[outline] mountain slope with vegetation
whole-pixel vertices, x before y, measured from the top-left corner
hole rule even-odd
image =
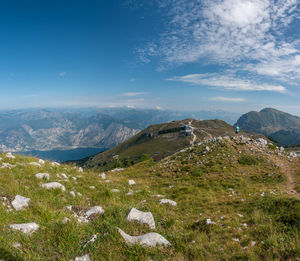
[[[202,121],[190,119],[180,121],[176,121],[160,124],[150,126],[125,142],[111,149],[88,158],[78,161],[80,165],[88,167],[102,167],[104,170],[116,167],[122,167],[131,165],[141,160],[147,159],[149,157],[157,161],[182,149],[192,143],[196,143],[203,140],[207,140],[214,136],[225,135],[233,135],[235,131],[233,127],[221,120],[204,120]]]
[[[300,158],[282,151],[260,139],[256,140],[245,136],[215,138],[187,147],[182,151],[169,156],[156,163],[149,159],[123,170],[111,171],[104,173],[72,166],[40,161],[34,158],[4,154],[0,155],[2,159],[0,169],[0,193],[1,197],[0,220],[0,258],[6,260],[164,260],[295,260],[300,259],[300,203],[299,199],[300,185]],[[150,232],[157,232],[171,244],[167,246],[148,247],[137,245],[127,245],[117,228],[121,229],[131,236],[141,236]],[[131,208],[153,213],[155,225],[154,231],[146,224],[127,220],[126,215]],[[16,210],[17,195],[30,199],[21,210]],[[17,230],[18,225],[31,223],[32,232],[27,234]],[[55,189],[46,189],[45,183],[58,182],[62,186]],[[89,259],[74,259],[83,256]],[[166,201],[172,204],[161,204]]]
[[[259,133],[270,137],[283,145],[291,145],[300,143],[300,118],[287,113],[270,108],[266,108],[258,112],[252,111],[241,116],[236,123],[242,130]]]

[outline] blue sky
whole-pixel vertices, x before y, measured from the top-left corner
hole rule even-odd
[[[221,109],[243,113],[252,110],[259,110],[265,107],[274,107],[300,116],[300,17],[298,0],[176,0],[122,0],[99,1],[29,0],[15,1],[2,1],[0,11],[0,28],[1,32],[0,51],[0,109],[35,107],[85,107],[90,106],[105,107],[124,106],[186,110]]]

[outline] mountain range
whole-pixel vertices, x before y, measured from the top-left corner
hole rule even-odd
[[[252,111],[241,116],[236,123],[241,129],[246,131],[259,133],[265,135],[269,137],[273,140],[281,144],[286,146],[291,145],[300,144],[300,117],[295,116],[272,108],[265,108],[259,112],[255,111]]]
[[[148,126],[148,125],[192,117],[199,118],[221,118],[233,124],[239,115],[235,113],[230,113],[221,111],[209,112],[211,111],[193,112],[180,112],[164,110],[139,109],[121,108],[105,108],[101,109],[93,108],[85,108],[83,109],[42,109],[22,110],[4,111],[0,112],[0,151],[6,151],[21,152],[39,150],[39,151],[56,150],[71,150],[79,148],[98,148],[105,149],[110,148],[126,140]]]

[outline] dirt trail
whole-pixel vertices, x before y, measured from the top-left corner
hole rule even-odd
[[[281,170],[281,172],[285,175],[287,179],[286,184],[286,191],[288,194],[293,196],[300,200],[300,194],[295,191],[295,188],[296,180],[294,176],[295,174],[292,167],[291,166],[292,163],[287,160],[277,157],[271,157],[272,159],[275,163]]]
[[[192,136],[192,144],[193,146],[197,138],[193,131],[193,129],[191,134]],[[188,124],[190,126],[193,128],[195,128],[191,125],[192,123],[192,121],[189,121]]]

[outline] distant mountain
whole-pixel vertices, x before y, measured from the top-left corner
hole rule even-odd
[[[8,151],[22,152],[26,151],[69,150],[83,148],[111,148],[126,140],[148,126],[154,124],[193,117],[200,119],[211,118],[217,118],[224,119],[231,123],[238,118],[238,114],[228,112],[218,111],[212,112],[208,111],[196,112],[181,112],[165,110],[141,109],[119,108],[85,108],[81,109],[42,109],[20,110],[4,111],[0,112],[0,151]]]
[[[242,130],[260,133],[269,137],[283,145],[291,145],[300,143],[300,117],[294,116],[290,114],[271,108],[266,108],[258,112],[252,111],[241,116],[238,120],[236,124],[239,125]]]
[[[116,167],[128,166],[139,161],[144,157],[150,157],[155,160],[159,160],[189,146],[191,142],[195,143],[207,139],[218,136],[235,135],[235,131],[234,127],[221,120],[205,120],[201,121],[191,119],[187,119],[182,121],[176,121],[154,125],[150,126],[137,134],[128,140],[111,149],[80,161],[78,163],[83,166],[88,167],[101,167],[104,169],[110,169]],[[189,124],[192,126],[193,132],[189,134]]]

